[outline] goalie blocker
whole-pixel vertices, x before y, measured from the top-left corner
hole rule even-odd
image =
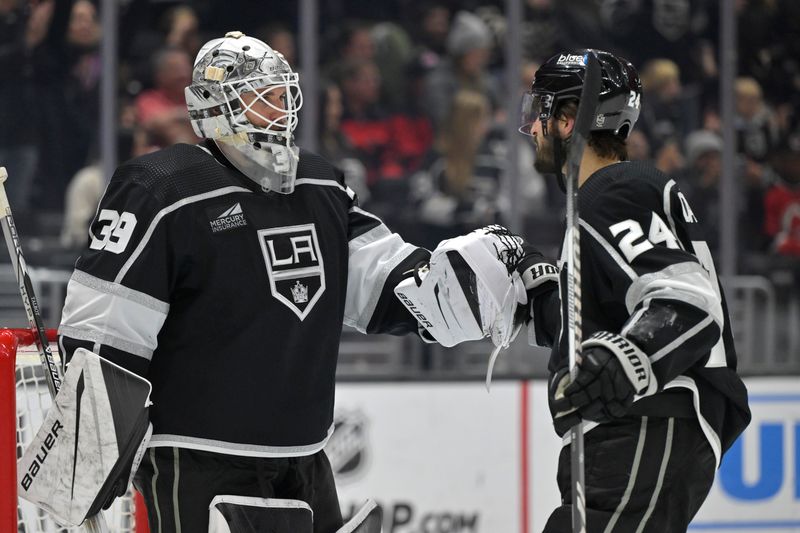
[[[151,431],[148,414],[149,399],[151,387],[148,381],[82,348],[76,351],[67,368],[63,383],[36,436],[18,463],[19,495],[44,509],[63,525],[77,526],[87,518],[110,506],[115,498],[124,494],[141,459]]]

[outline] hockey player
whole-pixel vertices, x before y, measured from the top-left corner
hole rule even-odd
[[[259,40],[233,32],[205,44],[197,55],[186,99],[194,131],[206,141],[199,146],[179,144],[122,164],[111,179],[90,229],[91,242],[78,260],[69,284],[59,332],[62,352],[68,357],[81,346],[144,376],[152,382],[152,437],[135,482],[145,499],[152,531],[208,532],[209,506],[217,495],[303,501],[312,510],[314,533],[334,533],[343,523],[330,465],[322,449],[332,432],[335,374],[342,323],[367,333],[417,333],[418,321],[393,292],[396,286],[429,262],[430,252],[406,243],[374,216],[362,210],[339,170],[317,155],[297,148],[293,136],[303,98],[296,75],[281,55]],[[472,243],[496,237],[490,231],[466,239]],[[508,274],[497,286],[507,292]],[[485,263],[497,267],[498,261],[492,254]],[[477,246],[477,255],[493,246]],[[453,333],[454,343],[466,339]]]
[[[560,317],[567,317],[565,270],[560,285],[555,274],[521,265],[526,286],[537,288],[531,295],[529,333],[538,345],[551,346],[549,401],[556,431],[562,437],[576,423],[584,419],[586,515],[589,532],[684,532],[707,495],[722,456],[750,421],[746,389],[736,373],[736,358],[725,300],[706,244],[699,236],[698,218],[674,181],[647,163],[626,161],[626,139],[639,116],[641,84],[632,64],[607,52],[595,51],[603,69],[599,103],[580,165],[579,181],[580,247],[582,270],[582,357],[576,379],[570,382],[566,336]],[[537,71],[523,105],[521,131],[530,136],[537,152],[535,167],[541,172],[556,173],[563,186],[563,167],[568,153],[585,72],[586,50],[563,52],[546,61]],[[559,459],[558,481],[563,503],[551,514],[544,532],[571,532],[570,442],[566,442]]]

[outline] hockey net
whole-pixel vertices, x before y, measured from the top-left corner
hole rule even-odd
[[[39,355],[30,330],[20,329],[0,329],[0,531],[24,533],[52,533],[79,532],[81,528],[67,528],[59,526],[42,510],[31,503],[17,497],[17,483],[16,464],[23,451],[33,438],[52,402],[49,393]],[[129,492],[125,497],[117,499],[109,510],[103,512],[110,532],[118,533],[148,533],[146,513],[140,496]],[[60,363],[57,347],[55,330],[47,330],[54,357]]]

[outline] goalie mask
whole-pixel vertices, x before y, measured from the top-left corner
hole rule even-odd
[[[233,165],[265,190],[288,194],[293,192],[300,151],[294,143],[293,133],[298,123],[298,111],[302,105],[302,95],[298,82],[298,74],[293,71],[282,55],[261,41],[238,32],[228,32],[224,38],[211,40],[202,47],[195,60],[191,85],[184,90],[193,129],[198,136],[213,140]]]
[[[545,62],[536,72],[529,92],[523,95],[519,132],[531,136],[531,127],[536,120],[541,120],[543,135],[548,136],[547,123],[557,110],[562,102],[569,100],[579,100],[585,76],[587,54],[593,51],[599,60],[602,76],[598,107],[592,122],[591,131],[607,131],[626,139],[638,118],[640,111],[642,88],[638,73],[631,63],[625,59],[604,51],[584,49],[557,54]]]

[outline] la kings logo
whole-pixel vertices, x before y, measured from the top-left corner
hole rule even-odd
[[[268,273],[272,295],[296,314],[301,321],[306,317],[324,292],[326,286],[323,261],[314,223],[301,225],[260,230],[258,234]]]

